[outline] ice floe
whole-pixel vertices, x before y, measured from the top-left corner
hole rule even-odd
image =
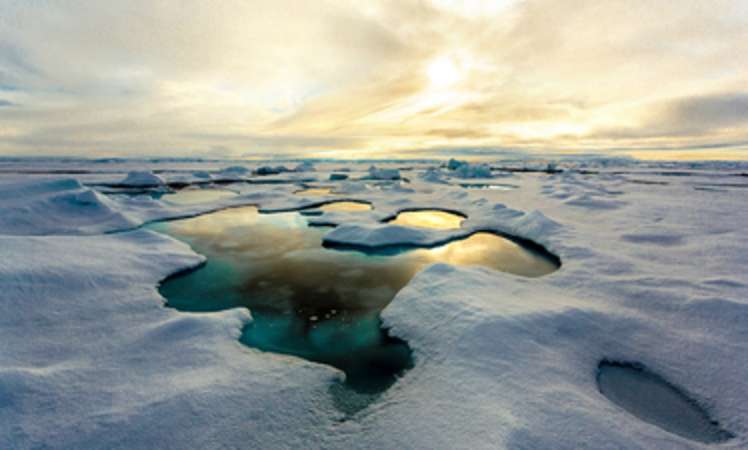
[[[143,187],[152,187],[164,185],[164,179],[150,171],[133,171],[128,173],[124,180],[122,180],[120,184],[128,186]]]
[[[741,189],[695,190],[694,186],[743,180],[746,164],[644,163],[611,160],[561,161],[549,172],[547,161],[491,164],[492,172],[512,173],[513,190],[463,189],[458,174],[437,162],[414,165],[397,178],[371,179],[367,164],[319,162],[314,172],[265,175],[242,173],[227,186],[238,195],[199,204],[174,205],[149,195],[103,195],[103,184],[120,185],[127,172],[155,171],[165,183],[200,184],[209,190],[221,168],[236,164],[193,161],[67,161],[12,161],[6,165],[19,173],[2,175],[0,186],[0,448],[57,447],[67,448],[118,447],[512,448],[699,448],[703,442],[672,432],[627,410],[601,393],[597,380],[600,361],[636,361],[686,395],[731,436],[719,448],[748,447],[748,281],[745,276],[748,212]],[[184,313],[164,308],[155,286],[168,275],[202,264],[203,259],[178,241],[136,227],[148,222],[191,216],[243,205],[255,205],[263,212],[316,209],[335,200],[371,203],[371,211],[323,211],[309,220],[333,226],[323,237],[328,242],[351,246],[428,245],[481,231],[505,234],[541,245],[561,259],[561,269],[534,280],[481,268],[434,265],[417,274],[382,313],[392,334],[407,341],[414,351],[415,366],[368,408],[346,419],[330,400],[329,390],[343,374],[329,367],[245,348],[236,339],[252,315],[244,308],[209,314]],[[444,231],[387,224],[386,219],[412,208],[453,210],[468,216],[458,228]],[[307,178],[331,184],[337,196],[306,197],[295,194]],[[397,170],[401,163],[377,163],[378,170]],[[329,180],[334,173],[349,174],[349,180]],[[36,172],[49,167],[74,174]]]

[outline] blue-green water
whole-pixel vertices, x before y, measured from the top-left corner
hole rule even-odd
[[[353,413],[395,382],[398,376],[413,365],[411,351],[405,342],[390,336],[382,329],[379,313],[420,269],[434,262],[485,266],[526,276],[540,276],[556,269],[558,264],[551,258],[493,234],[478,233],[466,239],[431,249],[414,249],[394,254],[366,254],[355,251],[341,251],[322,247],[322,237],[328,229],[309,226],[305,216],[296,212],[261,214],[253,206],[226,210],[189,219],[153,224],[151,228],[182,240],[207,257],[207,263],[196,270],[165,280],[159,288],[171,307],[187,311],[213,311],[242,306],[250,309],[254,319],[243,331],[241,342],[258,349],[297,356],[336,367],[347,373],[344,387],[335,386],[336,398],[343,410]]]

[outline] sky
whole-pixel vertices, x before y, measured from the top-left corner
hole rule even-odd
[[[300,1],[293,0],[0,0],[0,155],[28,156],[270,158],[275,157],[404,158],[457,153],[489,157],[507,152],[534,154],[594,153],[664,159],[748,159],[748,0],[493,0]]]

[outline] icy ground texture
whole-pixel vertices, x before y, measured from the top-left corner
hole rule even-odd
[[[748,447],[748,242],[745,167],[736,164],[719,166],[649,165],[611,161],[559,165],[564,173],[516,173],[507,180],[519,188],[509,191],[463,189],[448,169],[434,163],[376,165],[382,169],[397,169],[406,181],[370,180],[367,164],[315,164],[316,171],[262,176],[246,173],[237,183],[221,186],[239,194],[210,204],[171,205],[147,196],[104,196],[91,190],[95,185],[120,183],[130,170],[158,170],[165,183],[202,180],[235,163],[142,162],[75,162],[78,181],[57,181],[65,175],[0,175],[0,448],[448,448],[698,448],[704,444],[674,435],[629,413],[600,394],[595,378],[600,360],[640,362],[703,406],[734,437],[719,448]],[[194,215],[230,206],[255,204],[265,211],[312,208],[333,200],[371,201],[375,209],[363,213],[325,212],[313,220],[341,225],[326,236],[330,241],[361,245],[411,243],[426,245],[485,228],[536,240],[560,256],[564,267],[547,277],[527,279],[484,269],[434,265],[417,275],[382,314],[386,323],[415,350],[415,367],[369,408],[343,422],[327,391],[341,373],[327,367],[243,347],[236,339],[251,315],[240,309],[213,314],[189,314],[163,308],[155,285],[169,274],[198,264],[201,258],[181,243],[134,227],[146,221]],[[416,235],[380,221],[413,207],[457,210],[468,216],[459,230],[422,230]],[[302,182],[328,184],[331,172],[349,174],[349,180],[333,183],[335,195],[307,198],[295,194]],[[15,161],[5,166],[26,170],[44,168],[41,163]],[[64,170],[65,163],[53,162],[54,170]]]

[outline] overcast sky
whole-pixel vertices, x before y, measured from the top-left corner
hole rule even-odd
[[[461,1],[139,0],[0,0],[0,155],[266,157],[270,156],[403,157],[453,149],[469,149],[473,154],[504,149],[538,152],[593,152],[658,156],[748,157],[748,0],[537,0]]]

